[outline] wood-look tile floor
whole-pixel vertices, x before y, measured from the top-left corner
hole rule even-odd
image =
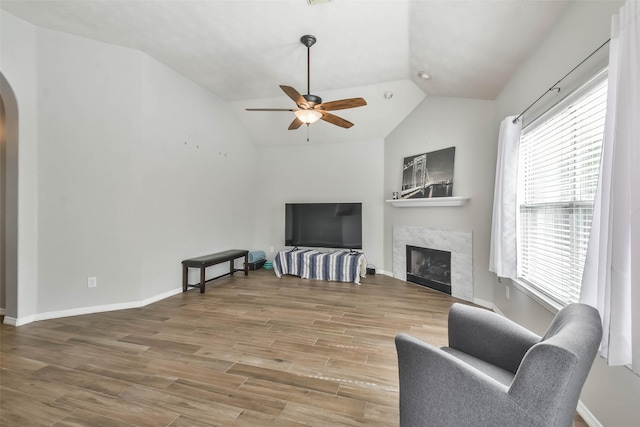
[[[286,426],[398,426],[398,381],[394,336],[401,331],[436,345],[446,345],[446,317],[454,298],[425,288],[379,275],[362,279],[362,285],[306,280],[290,276],[277,279],[271,271],[262,270],[220,279],[208,285],[205,295],[194,289],[142,308],[42,321],[20,327],[0,326],[0,426]]]

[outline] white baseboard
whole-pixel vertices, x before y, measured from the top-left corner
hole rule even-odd
[[[0,315],[4,316],[5,314],[6,316],[6,308],[0,308]]]
[[[473,301],[473,303],[482,307],[492,310],[494,309],[494,306],[492,302],[486,301],[478,298],[474,298]]]
[[[32,322],[35,321],[35,315],[30,315],[32,316],[26,316],[22,318],[18,318],[6,316],[4,318],[3,323],[8,325],[15,326],[21,326]]]
[[[604,427],[580,400],[577,406],[577,410],[578,414],[582,417],[586,424],[591,427]]]
[[[155,296],[150,297],[145,299],[141,301],[140,307],[148,305],[159,301],[180,293],[182,293],[182,287],[179,287],[174,289]]]
[[[27,316],[15,318],[5,316],[3,323],[14,326],[21,326],[36,321],[90,314],[142,307],[169,297],[178,294],[182,292],[182,287],[181,287],[138,301],[112,304],[88,307],[84,307],[66,310],[48,312]]]
[[[9,317],[5,316],[3,320],[3,324],[6,324],[12,326],[17,326],[16,323],[16,319],[12,317]]]

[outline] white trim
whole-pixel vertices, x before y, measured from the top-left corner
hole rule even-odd
[[[491,310],[495,309],[494,308],[494,304],[491,302],[477,298],[474,298],[473,301],[475,304],[488,309]]]
[[[3,322],[5,324],[18,327],[19,326],[25,325],[33,322],[37,319],[35,315],[29,315],[31,316],[26,316],[21,318],[17,318],[13,317],[5,316]]]
[[[588,409],[581,401],[578,401],[577,410],[578,414],[582,417],[586,424],[592,427],[605,427],[599,421]]]
[[[141,303],[140,307],[148,305],[162,300],[177,294],[182,293],[182,287],[179,287],[172,290],[165,292],[161,294],[150,297],[142,300]]]
[[[3,324],[6,324],[12,326],[18,326],[17,323],[17,319],[13,317],[11,317],[5,316],[3,320]]]
[[[0,308],[0,315],[4,316],[5,314],[6,316],[6,309],[4,308]]]
[[[534,287],[529,285],[525,282],[519,279],[511,279],[513,285],[532,299],[549,311],[555,315],[563,306],[556,301],[552,299]]]
[[[3,323],[14,326],[20,326],[37,321],[81,315],[120,310],[143,307],[147,305],[151,304],[182,292],[182,287],[180,287],[139,301],[111,304],[98,306],[84,307],[65,310],[48,312],[22,317],[14,318],[5,316]]]
[[[133,302],[119,303],[99,306],[83,307],[65,310],[40,313],[34,316],[36,321],[48,320],[58,318],[68,317],[112,311],[142,307],[141,302]]]
[[[506,317],[502,311],[495,305],[493,305],[492,310],[493,311],[503,317]]]

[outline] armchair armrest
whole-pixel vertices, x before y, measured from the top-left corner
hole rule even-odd
[[[453,348],[500,367],[515,374],[522,359],[529,348],[540,341],[541,337],[513,322],[493,312],[479,308],[456,303],[450,308],[448,325],[449,347]]]
[[[487,375],[440,349],[404,334],[398,334],[395,339],[398,356],[398,361],[400,392],[400,423],[401,427],[426,426],[434,427],[455,426],[461,427],[472,426],[512,427],[519,426],[543,426],[535,414],[524,409],[508,393],[508,388]]]

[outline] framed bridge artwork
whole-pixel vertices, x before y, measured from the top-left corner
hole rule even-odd
[[[450,147],[441,150],[405,157],[403,162],[402,179],[402,184],[400,194],[400,199],[407,199],[441,197],[451,197],[453,192],[453,179],[454,167],[455,147]]]

